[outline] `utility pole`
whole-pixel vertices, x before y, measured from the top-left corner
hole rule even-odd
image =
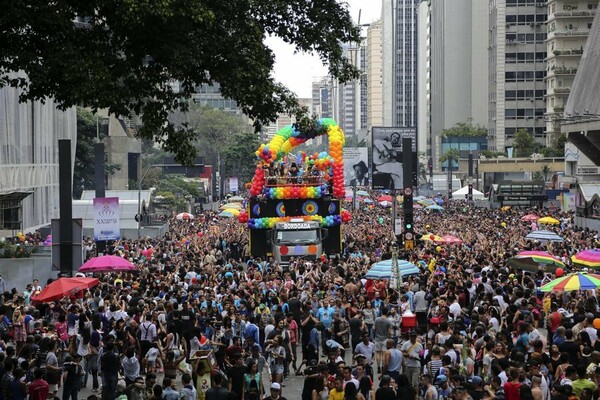
[[[404,223],[403,229],[404,245],[406,250],[412,250],[414,247],[413,211],[413,158],[415,155],[412,150],[412,138],[402,138],[403,164],[404,162],[403,179],[404,188],[403,191],[403,201]]]
[[[468,191],[467,200],[470,202],[474,201],[473,200],[473,164],[474,162],[472,153],[469,153],[468,158]]]

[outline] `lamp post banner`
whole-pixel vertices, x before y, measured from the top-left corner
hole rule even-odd
[[[120,240],[120,216],[119,197],[106,197],[104,198],[94,198],[93,201],[94,223],[94,240]]]

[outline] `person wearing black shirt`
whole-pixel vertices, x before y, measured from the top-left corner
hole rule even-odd
[[[569,363],[572,365],[577,365],[579,361],[578,355],[580,350],[578,345],[573,339],[573,332],[571,329],[567,329],[565,334],[566,338],[564,342],[559,345],[559,351],[562,353],[567,353],[569,356]]]
[[[112,400],[115,398],[118,381],[118,375],[120,362],[120,358],[115,352],[114,342],[112,340],[108,340],[100,360],[103,384],[102,393],[102,400]]]
[[[235,364],[227,369],[227,374],[229,381],[229,390],[235,393],[235,399],[242,400],[242,389],[244,382],[244,375],[246,371],[246,367],[243,365],[241,354],[234,359]]]

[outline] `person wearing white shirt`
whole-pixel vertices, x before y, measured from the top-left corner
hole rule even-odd
[[[461,314],[462,310],[457,298],[454,298],[453,301],[449,307],[449,311],[453,316],[455,320]]]

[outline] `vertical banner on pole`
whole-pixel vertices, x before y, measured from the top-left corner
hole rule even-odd
[[[404,184],[403,193],[404,228],[404,241],[405,249],[409,250],[414,248],[413,210],[413,158],[415,156],[412,150],[412,138],[408,137],[402,139],[404,167],[404,176],[403,180]]]
[[[120,220],[119,197],[106,197],[104,198],[93,198],[94,222],[94,240],[120,240]]]

